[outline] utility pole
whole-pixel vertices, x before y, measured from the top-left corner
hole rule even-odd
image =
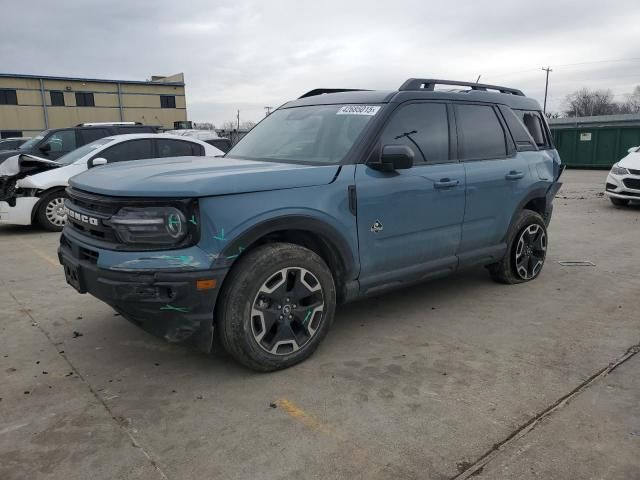
[[[543,112],[546,116],[547,95],[548,93],[549,73],[553,71],[549,66],[546,68],[542,67],[541,69],[546,72],[546,79],[545,90],[544,101]]]
[[[241,111],[237,110],[237,129],[239,132],[240,128],[240,112]]]
[[[266,106],[264,107],[265,111],[265,116],[267,116],[272,112],[270,111],[274,108],[271,106]]]

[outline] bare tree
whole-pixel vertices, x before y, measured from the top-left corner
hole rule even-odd
[[[215,130],[215,125],[209,122],[203,122],[201,123],[194,123],[194,128],[204,130]]]
[[[620,113],[640,113],[640,85],[637,85],[632,93],[626,95],[626,99],[620,106]]]
[[[568,95],[565,100],[565,114],[570,117],[594,116],[595,115],[606,115],[618,113],[619,107],[613,100],[614,96],[610,89],[592,90],[587,88],[583,88]]]
[[[230,120],[222,123],[221,129],[224,130],[231,131],[237,129],[237,125],[236,121]]]

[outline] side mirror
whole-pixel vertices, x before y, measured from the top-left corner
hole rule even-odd
[[[368,166],[377,170],[389,172],[404,169],[408,169],[413,166],[415,154],[411,148],[405,145],[384,145],[382,148],[379,160],[376,162],[369,162]]]
[[[632,153],[636,152],[639,148],[638,146],[633,146],[635,147],[632,147],[628,149],[628,153]]]
[[[108,161],[106,158],[98,157],[99,158],[94,158],[89,160],[88,164],[88,168],[92,168],[96,166],[104,165],[108,163]]]
[[[39,147],[39,148],[41,152],[46,153],[50,151],[51,149],[51,145],[50,143],[46,143]]]

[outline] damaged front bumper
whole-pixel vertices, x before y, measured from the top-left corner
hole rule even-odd
[[[99,267],[94,263],[98,253],[88,249],[68,238],[63,234],[58,252],[59,260],[64,268],[67,282],[81,293],[88,293],[105,302],[127,319],[145,330],[170,342],[180,342],[191,341],[201,351],[209,352],[212,348],[214,328],[214,309],[219,289],[227,269],[215,270],[181,271],[152,271],[112,270]],[[207,279],[214,287],[201,290],[197,289],[197,281]]]

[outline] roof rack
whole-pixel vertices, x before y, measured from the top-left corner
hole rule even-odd
[[[76,127],[83,127],[104,126],[125,126],[138,125],[142,125],[142,123],[140,122],[87,122],[85,123],[81,123],[76,125]]]
[[[319,89],[314,89],[307,92],[298,98],[300,99],[324,94],[344,92],[359,91],[368,91],[370,90],[358,89],[345,89],[341,88],[333,89],[321,88],[317,88]]]
[[[399,90],[402,91],[423,90],[434,91],[436,85],[443,85],[462,86],[469,87],[473,90],[487,91],[488,90],[495,90],[501,93],[510,94],[521,96],[525,96],[521,90],[500,86],[494,85],[460,81],[433,79],[410,78],[402,84]]]

